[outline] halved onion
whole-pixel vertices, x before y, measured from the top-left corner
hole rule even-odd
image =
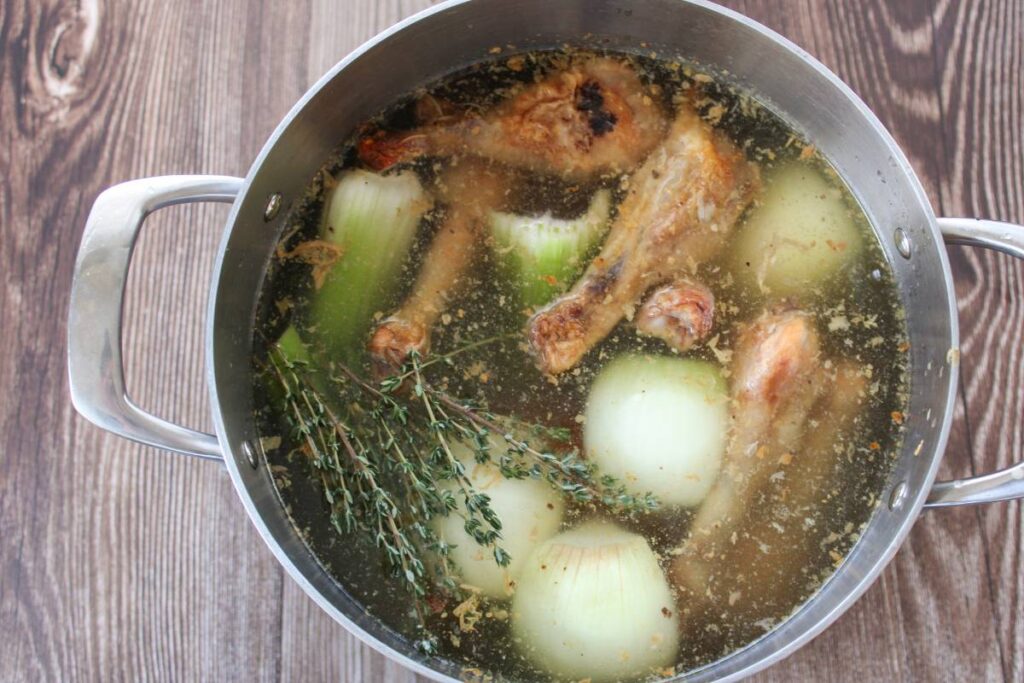
[[[864,245],[862,236],[839,189],[828,182],[818,170],[806,163],[795,162],[770,174],[767,179],[767,189],[761,203],[752,209],[738,232],[732,249],[733,269],[738,279],[775,295],[792,295],[820,285],[853,261]]]
[[[520,575],[511,610],[513,633],[517,644],[530,659],[559,679],[591,679],[594,683],[635,677],[672,664],[679,644],[679,626],[670,589],[654,552],[643,538],[607,522],[594,521],[549,539],[532,553]]]
[[[547,482],[536,479],[506,479],[494,462],[482,464],[475,461],[473,450],[465,444],[454,443],[451,450],[465,467],[468,477],[476,489],[490,497],[490,506],[502,521],[501,538],[497,544],[512,557],[505,568],[497,564],[492,549],[478,544],[464,529],[465,503],[457,492],[459,509],[445,517],[437,517],[434,521],[435,533],[447,543],[454,545],[449,556],[459,572],[461,580],[493,598],[506,599],[512,594],[515,580],[532,550],[557,532],[561,523],[564,509],[562,498]],[[501,437],[491,435],[489,439],[492,460],[496,460],[508,447]],[[449,489],[454,489],[454,484],[448,484]]]
[[[715,365],[703,361],[659,356],[624,356],[604,367],[591,388],[585,412],[584,443],[586,455],[601,471],[622,480],[630,491],[637,494],[652,493],[666,506],[695,506],[703,500],[718,474],[725,445],[728,423],[728,398],[726,385]]]

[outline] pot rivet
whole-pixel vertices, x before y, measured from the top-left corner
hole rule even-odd
[[[277,216],[282,204],[282,197],[280,193],[273,193],[269,198],[264,213],[264,219],[267,223],[272,220]]]
[[[241,449],[251,467],[257,468],[258,464],[258,457],[256,448],[249,440],[242,443]]]
[[[904,258],[909,259],[911,255],[911,243],[909,237],[903,228],[898,227],[894,232],[894,238],[897,249]]]
[[[892,511],[898,511],[902,506],[906,497],[907,489],[907,485],[905,481],[900,481],[893,489],[889,501],[889,509]]]

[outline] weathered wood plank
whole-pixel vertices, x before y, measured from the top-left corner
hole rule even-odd
[[[221,39],[246,22],[246,2],[212,4],[204,11],[181,3],[92,3],[5,3],[2,23],[4,84],[0,98],[4,142],[3,325],[2,470],[3,567],[0,588],[0,666],[6,680],[274,679],[280,655],[280,571],[240,511],[225,473],[215,465],[162,454],[106,435],[73,416],[65,384],[64,318],[74,250],[92,200],[101,188],[124,178],[171,172],[243,172],[252,148],[241,149],[237,123],[246,107],[259,106],[242,91],[243,43]],[[208,424],[202,366],[203,302],[224,208],[202,207],[156,217],[140,244],[127,309],[129,382],[141,403],[168,417],[201,427]]]
[[[968,510],[924,515],[882,578],[843,618],[806,648],[761,676],[766,680],[819,679],[824,680],[989,680],[1000,677],[993,620],[993,598],[984,575],[985,553],[976,516]],[[745,2],[743,10],[805,47],[846,81],[876,113],[903,148],[936,205],[944,169],[941,154],[941,118],[936,86],[931,2],[890,3],[877,0],[854,3],[831,0],[825,3],[808,1],[788,5],[784,13],[775,2]],[[968,473],[970,448],[961,397],[942,477]]]
[[[1010,0],[994,0],[981,3],[940,2],[934,13],[943,121],[944,172],[941,187],[942,210],[947,215],[985,217],[1024,224],[1024,46],[1024,4]],[[981,473],[1009,466],[1024,455],[1024,354],[1024,267],[1010,257],[978,250],[956,249],[953,262],[959,297],[962,341],[961,370],[967,402],[967,418],[973,440],[973,471]],[[1004,678],[1010,682],[1024,679],[1024,505],[1018,502],[977,509],[987,558],[983,576],[990,583],[994,601],[997,642]]]

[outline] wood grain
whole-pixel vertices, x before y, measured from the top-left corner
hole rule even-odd
[[[959,510],[925,515],[879,582],[835,625],[803,651],[761,676],[766,680],[798,677],[815,680],[989,680],[1001,678],[990,583],[985,578],[985,550],[976,513]],[[776,3],[764,3],[762,17],[751,2],[744,9],[805,47],[845,80],[875,111],[905,151],[934,203],[943,177],[941,110],[936,77],[932,8],[927,3],[845,2],[803,2],[799,11],[778,13]],[[946,478],[968,473],[970,447],[962,395],[941,475]],[[831,658],[827,652],[842,652],[841,657]]]
[[[1008,1],[973,3],[943,2],[933,11],[936,30],[936,58],[943,115],[942,145],[945,169],[940,196],[941,213],[957,216],[980,216],[1024,224],[1024,45],[1024,3]],[[987,251],[957,249],[951,253],[957,281],[962,340],[961,373],[968,408],[966,417],[973,445],[971,471],[984,472],[1007,467],[1024,453],[1024,359],[1020,334],[1024,321],[1024,270],[1019,261]],[[1024,505],[1019,502],[975,510],[985,551],[984,577],[991,587],[999,658],[1006,681],[1024,680]]]
[[[109,436],[74,416],[66,391],[64,321],[75,248],[91,202],[102,188],[123,179],[155,174],[204,172],[242,175],[272,129],[303,91],[345,53],[378,31],[430,3],[420,0],[329,0],[113,1],[5,0],[0,6],[0,382],[0,678],[7,680],[163,680],[414,681],[416,677],[362,645],[321,612],[283,573],[246,521],[226,475],[217,465],[168,455]],[[1019,0],[977,2],[876,0],[735,0],[726,3],[780,31],[836,70],[871,106],[903,146],[940,213],[1024,221],[1024,6]],[[1024,676],[1024,572],[1021,504],[925,514],[879,582],[832,629],[757,680],[1021,680]],[[172,208],[151,218],[137,248],[126,309],[128,384],[140,403],[169,418],[201,429],[210,427],[201,356],[205,293],[225,207]],[[1006,257],[973,251],[953,250],[963,332],[962,391],[943,477],[1004,467],[1024,453],[1022,326],[1024,319],[1024,269]]]

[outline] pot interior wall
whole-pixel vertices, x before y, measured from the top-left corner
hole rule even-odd
[[[693,680],[704,680],[746,671],[776,654],[781,657],[859,595],[872,568],[890,555],[920,508],[944,445],[943,430],[954,387],[955,369],[947,366],[947,351],[956,341],[955,319],[948,293],[948,270],[926,198],[905,160],[864,107],[797,48],[787,48],[758,27],[722,10],[677,0],[612,1],[476,0],[444,5],[346,59],[311,90],[275,132],[250,171],[245,192],[235,206],[226,230],[211,303],[209,359],[215,410],[222,441],[229,448],[228,465],[245,507],[277,556],[316,601],[342,623],[369,634],[402,657],[456,675],[444,662],[425,662],[408,644],[365,615],[316,563],[281,511],[265,468],[249,466],[240,446],[253,437],[250,350],[255,300],[284,216],[327,156],[358,122],[389,104],[397,95],[486,56],[492,47],[514,45],[516,49],[573,44],[680,56],[725,72],[804,133],[832,162],[866,209],[900,284],[912,349],[911,399],[905,444],[889,488],[905,481],[909,495],[895,511],[883,504],[848,560],[817,596],[788,621],[754,645],[701,671]],[[280,192],[285,207],[274,222],[264,221],[264,210],[271,194]],[[900,256],[893,237],[897,227],[906,232],[911,244],[911,258]]]

